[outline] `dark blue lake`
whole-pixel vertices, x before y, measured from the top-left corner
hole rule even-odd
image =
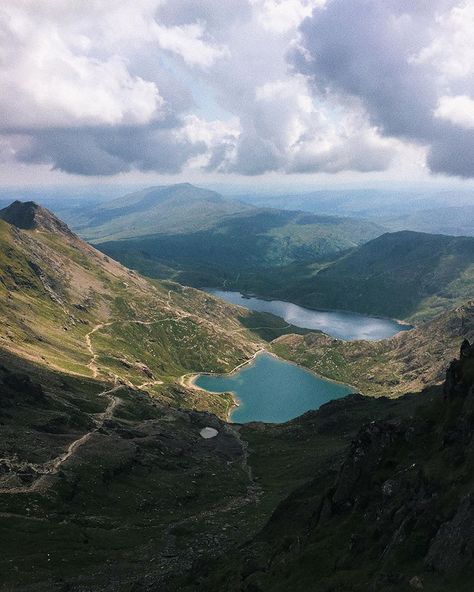
[[[303,328],[321,331],[335,338],[346,340],[378,340],[388,338],[401,331],[410,330],[411,326],[403,324],[391,319],[373,317],[355,313],[340,311],[321,311],[308,309],[292,303],[275,300],[265,300],[254,297],[246,297],[238,292],[207,289],[206,291],[231,303],[239,305],[254,311],[271,313],[284,319],[288,323]]]
[[[355,391],[351,387],[325,380],[298,366],[274,357],[262,352],[250,363],[231,375],[200,375],[195,381],[196,386],[212,392],[233,392],[239,402],[239,407],[235,408],[231,415],[231,421],[239,423],[257,421],[281,423],[294,418],[309,410],[317,409],[323,404],[331,400],[343,397]]]

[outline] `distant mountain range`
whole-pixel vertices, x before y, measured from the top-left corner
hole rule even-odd
[[[474,192],[466,190],[455,191],[425,190],[420,191],[377,189],[363,189],[333,190],[329,189],[299,194],[273,195],[244,194],[237,196],[240,200],[258,207],[274,207],[286,209],[296,209],[319,214],[345,216],[369,219],[383,226],[388,230],[410,230],[453,235],[474,235]]]
[[[411,213],[390,217],[380,219],[380,223],[385,227],[391,230],[402,230],[406,229],[423,232],[436,233],[457,236],[474,236],[474,205],[466,205],[462,206],[440,207],[433,209],[419,210]]]
[[[109,201],[87,211],[80,221],[72,220],[74,227],[80,230],[85,239],[98,243],[107,241],[147,236],[157,234],[182,234],[205,230],[215,226],[225,219],[254,210],[253,206],[226,199],[214,192],[184,183],[170,186],[153,187]]]
[[[385,234],[383,227],[363,219],[319,215],[295,211],[257,207],[224,198],[216,193],[185,184],[151,188],[72,214],[69,222],[86,238],[94,242],[103,252],[151,277],[170,278],[195,287],[217,286],[295,302],[315,308],[341,309],[414,320],[430,318],[473,296],[474,260],[474,238],[453,237],[404,231]],[[469,221],[463,217],[464,208],[455,211],[458,220],[467,225]],[[454,223],[455,217],[445,215],[445,228]],[[429,219],[441,221],[438,209]],[[401,216],[394,225],[404,225]],[[412,224],[417,216],[411,214]]]
[[[104,252],[133,268],[153,277],[168,278],[193,286],[218,286],[222,285],[257,288],[256,284],[287,280],[283,268],[302,265],[319,266],[345,252],[381,234],[384,229],[372,222],[332,216],[320,216],[300,212],[256,207],[226,199],[215,193],[185,184],[151,188],[93,207],[72,210],[64,213],[69,224],[85,238],[95,244]]]

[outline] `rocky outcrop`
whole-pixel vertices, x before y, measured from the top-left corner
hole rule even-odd
[[[459,572],[469,566],[472,568],[472,563],[474,559],[474,494],[471,493],[464,497],[461,501],[453,518],[449,521],[441,525],[431,544],[425,561],[427,566],[441,573]]]
[[[40,230],[49,232],[66,234],[73,237],[73,234],[67,225],[56,217],[48,210],[32,201],[26,202],[22,202],[17,200],[5,208],[0,211],[0,218],[12,225],[24,230]]]
[[[457,395],[466,395],[469,389],[472,389],[472,385],[474,381],[474,344],[471,345],[468,339],[464,339],[460,348],[459,359],[453,359],[447,368],[443,390],[445,397],[454,397]]]

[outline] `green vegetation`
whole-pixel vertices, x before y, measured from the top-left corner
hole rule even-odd
[[[314,308],[340,309],[405,319],[418,322],[432,318],[473,296],[474,268],[474,238],[426,234],[405,231],[381,235],[382,228],[365,220],[255,207],[224,199],[217,194],[185,184],[148,189],[113,201],[91,211],[87,223],[79,217],[76,221],[77,229],[87,238],[98,244],[103,252],[148,276],[171,279],[195,287],[218,286],[290,301]]]
[[[1,422],[0,443],[2,454],[0,482],[0,569],[3,589],[27,590],[31,585],[39,590],[89,589],[104,590],[112,584],[118,592],[149,586],[162,590],[182,589],[182,575],[196,563],[237,547],[261,530],[279,505],[291,492],[318,476],[321,486],[334,476],[350,441],[362,422],[394,414],[413,414],[414,399],[387,401],[356,396],[329,404],[324,409],[280,426],[249,425],[237,430],[207,413],[178,410],[129,387],[115,391],[116,407],[106,420],[100,418],[109,407],[111,395],[100,394],[104,386],[96,381],[49,371],[10,354],[0,353]],[[56,471],[42,477],[44,467],[62,454],[67,447],[90,432],[89,438]],[[212,426],[220,432],[216,439],[204,440],[198,435],[203,426]],[[18,387],[18,376],[27,375],[31,381]]]
[[[163,233],[141,238],[131,238],[127,240],[101,242],[97,246],[105,253],[142,272],[155,277],[169,277],[195,286],[216,285],[242,286],[253,281],[263,283],[259,276],[278,279],[277,269],[288,267],[288,279],[293,273],[293,266],[304,265],[306,274],[315,263],[324,264],[327,260],[380,234],[378,228],[374,225],[348,219],[324,217],[314,215],[274,210],[250,210],[219,221],[212,227],[185,233]]]
[[[202,371],[227,372],[249,358],[269,340],[294,329],[281,320],[269,315],[258,315],[227,304],[207,294],[169,282],[147,280],[111,260],[80,240],[46,210],[32,204],[17,204],[13,210],[7,208],[3,215],[10,217],[11,225],[0,219],[0,319],[4,328],[0,336],[0,347],[34,362],[58,371],[136,386],[152,393],[160,400],[169,404],[210,410],[225,418],[232,402],[227,395],[211,395],[203,397],[179,382],[182,375]],[[30,228],[18,229],[13,222],[18,218],[30,220]]]
[[[94,209],[89,208],[83,212],[74,212],[73,219],[69,220],[87,240],[98,242],[143,236],[159,233],[190,233],[214,226],[225,218],[252,210],[252,206],[225,199],[215,192],[195,187],[187,183],[177,185],[153,187],[99,205]]]
[[[288,300],[296,296],[299,303],[312,307],[333,308],[406,319],[416,322],[432,318],[474,296],[474,238],[433,235],[405,231],[391,234],[385,234],[365,244],[321,270],[314,278],[288,290]]]
[[[284,290],[289,281],[310,276],[336,256],[379,235],[383,230],[374,223],[358,220],[255,207],[226,199],[216,193],[185,184],[152,188],[114,200],[83,212],[76,210],[71,212],[68,221],[84,238],[98,245],[101,250],[130,267],[152,277],[171,279],[192,286],[232,286],[261,293],[264,289]]]
[[[85,244],[46,211],[32,204],[0,222],[0,512],[0,590],[23,592],[136,591],[193,592],[353,591],[403,592],[421,581],[425,590],[467,592],[473,585],[474,517],[470,495],[474,470],[474,348],[464,341],[460,360],[451,365],[444,388],[428,386],[440,380],[464,337],[474,338],[474,305],[471,301],[411,331],[382,342],[347,343],[285,325],[282,319],[232,306],[205,293],[168,281],[147,280]],[[232,402],[229,395],[205,394],[186,385],[183,375],[201,371],[226,372],[265,346],[326,376],[349,382],[378,397],[348,396],[282,425],[234,425],[223,422]],[[204,439],[200,434],[204,426],[218,430],[214,438]],[[14,224],[18,213],[29,225],[21,230]],[[424,389],[419,393],[391,399],[386,397]],[[441,278],[450,275],[438,258]]]
[[[453,590],[464,592],[471,590],[474,580],[472,561],[474,515],[472,501],[474,458],[473,434],[474,430],[472,375],[474,352],[472,347],[470,355],[458,362],[457,377],[445,391],[448,399],[444,400],[439,389],[433,388],[415,396],[408,396],[390,403],[379,399],[380,407],[387,415],[380,415],[372,408],[373,419],[362,426],[348,449],[339,448],[334,436],[343,427],[350,431],[355,413],[361,421],[362,403],[343,401],[339,410],[334,403],[322,408],[316,417],[327,422],[312,427],[327,438],[322,452],[318,449],[320,465],[315,459],[310,479],[281,502],[263,529],[243,545],[224,556],[197,564],[188,577],[176,580],[175,590],[186,591],[251,590],[279,592],[290,590],[301,592],[365,591],[375,589],[381,592],[416,589],[438,592]],[[255,469],[265,483],[269,483],[266,469],[274,463],[273,456],[263,454]],[[288,424],[286,436],[300,437],[303,450],[308,431],[301,429],[303,421],[291,432]],[[274,465],[276,481],[283,476]],[[272,436],[276,441],[278,431],[272,431]],[[366,421],[371,412],[366,407]],[[255,444],[255,434],[248,439]]]

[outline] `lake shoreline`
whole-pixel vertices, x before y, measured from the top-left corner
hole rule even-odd
[[[220,298],[228,302],[247,310],[258,310],[247,307],[244,303],[236,303],[229,299],[226,299],[215,292],[227,292],[230,294],[239,294],[243,300],[257,300],[270,303],[282,303],[295,306],[312,313],[349,315],[362,319],[370,319],[393,323],[402,327],[399,331],[389,336],[375,339],[369,339],[359,338],[351,339],[339,337],[326,332],[323,329],[297,325],[294,321],[286,319],[277,313],[270,311],[266,311],[294,326],[312,331],[319,331],[335,339],[343,341],[354,341],[358,340],[377,341],[385,339],[390,339],[402,332],[415,329],[417,326],[405,320],[376,314],[363,313],[344,309],[316,308],[306,304],[278,299],[274,297],[260,296],[256,294],[243,292],[238,290],[229,290],[220,288],[204,287],[199,289],[215,297]]]
[[[311,375],[320,380],[347,388],[352,390],[346,396],[353,394],[361,394],[358,388],[353,385],[321,375],[311,369],[301,365],[291,360],[288,360],[265,348],[261,348],[245,361],[239,364],[229,372],[220,373],[211,371],[207,372],[192,373],[184,375],[179,379],[181,385],[206,394],[225,394],[214,391],[210,391],[199,386],[194,382],[201,376],[224,377],[230,377],[244,367],[253,364],[259,355],[264,354],[277,360],[291,365]],[[240,405],[240,401],[235,391],[224,391],[232,396],[233,403],[229,408],[226,415],[226,419],[227,423],[234,423],[231,419],[232,414]],[[262,422],[265,423],[273,423],[271,422]],[[319,407],[313,410],[319,409]]]
[[[226,394],[224,393],[215,393],[202,388],[195,384],[195,381],[201,376],[231,376],[237,372],[243,367],[252,363],[258,355],[265,352],[271,354],[265,348],[261,348],[246,360],[239,364],[229,372],[220,373],[211,371],[186,374],[180,377],[179,382],[181,386],[195,390],[207,394],[211,393],[214,394]],[[233,400],[233,404],[228,408],[226,415],[226,422],[231,424],[231,417],[233,410],[240,406],[239,400],[235,392],[228,391]]]

